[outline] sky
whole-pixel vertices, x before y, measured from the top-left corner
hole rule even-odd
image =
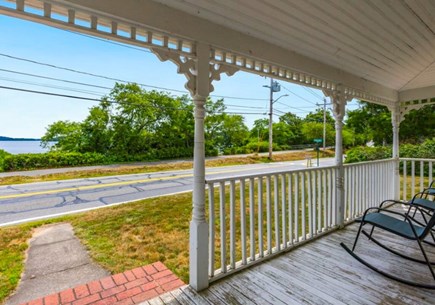
[[[116,81],[76,72],[83,72],[144,85],[144,89],[151,90],[155,87],[166,88],[160,90],[175,96],[184,94],[178,91],[188,92],[184,87],[186,80],[184,76],[176,72],[177,68],[173,63],[161,61],[147,49],[130,46],[51,27],[23,20],[0,15],[0,87],[8,87],[98,99],[109,93]],[[45,95],[0,88],[0,136],[15,137],[38,138],[44,135],[47,126],[58,120],[81,121],[87,116],[89,108],[97,104],[97,101],[92,101]],[[211,94],[213,100],[225,96],[226,112],[244,113],[245,123],[250,128],[256,119],[267,118],[269,99],[269,89],[262,86],[270,84],[270,79],[245,72],[238,72],[230,77],[221,75],[221,80],[212,82],[215,89]],[[289,111],[303,118],[311,111],[315,111],[319,103],[323,104],[323,95],[321,91],[282,81],[278,81],[281,85],[281,92],[275,93],[274,98],[287,94],[274,104],[274,121],[278,121],[278,115]],[[355,100],[349,104],[348,109],[354,109],[358,106]],[[71,84],[70,81],[83,83],[87,85]],[[77,71],[72,72],[58,67]]]

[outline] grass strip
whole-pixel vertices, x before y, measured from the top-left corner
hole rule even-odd
[[[110,167],[99,169],[75,171],[34,176],[20,175],[0,178],[0,185],[22,184],[27,183],[49,181],[73,179],[99,177],[113,175],[122,175],[142,173],[161,171],[180,170],[193,168],[193,162],[189,161],[176,161],[164,163],[145,165],[123,165],[111,168]],[[260,155],[250,155],[248,156],[242,156],[226,157],[206,160],[206,167],[215,167],[235,165],[252,164],[271,162],[268,158]],[[277,162],[302,160],[308,157],[315,158],[317,152],[311,151],[299,151],[297,152],[283,153],[275,154],[273,158],[273,162]],[[333,151],[326,151],[326,157],[333,156]]]

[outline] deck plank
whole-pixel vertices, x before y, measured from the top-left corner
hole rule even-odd
[[[216,282],[203,292],[197,293],[191,288],[187,286],[160,297],[165,305],[177,305],[192,304],[199,305],[222,304],[239,304],[243,305],[258,304],[303,304],[364,305],[375,304],[412,305],[416,304],[427,305],[435,304],[435,290],[423,289],[413,287],[390,280],[374,272],[354,259],[340,246],[340,242],[344,242],[347,246],[352,246],[359,224],[352,224],[341,230],[336,231],[297,248],[289,252],[240,272]],[[431,278],[427,266],[407,261],[392,254],[369,241],[365,236],[361,235],[356,251],[371,263],[381,268],[410,279],[426,280],[435,285],[435,281]],[[420,251],[409,240],[398,238],[391,234],[378,233],[376,237],[398,250],[415,255],[421,255]],[[429,257],[435,261],[435,247],[426,246]]]

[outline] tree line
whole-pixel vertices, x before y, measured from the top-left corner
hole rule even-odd
[[[82,122],[58,121],[48,126],[42,140],[43,145],[50,146],[52,141],[56,142],[50,149],[62,152],[97,153],[114,155],[119,157],[138,156],[151,153],[157,158],[161,156],[167,158],[193,155],[194,131],[193,101],[187,96],[173,97],[166,93],[154,91],[146,91],[136,84],[116,84],[109,94],[101,99],[98,105],[90,108],[87,116]],[[223,99],[214,100],[208,99],[205,106],[206,110],[205,128],[206,148],[206,155],[245,153],[268,151],[268,129],[269,119],[257,119],[250,130],[246,125],[243,116],[235,114],[228,114]],[[379,145],[391,143],[392,139],[391,114],[386,107],[359,101],[359,109],[347,112],[343,134],[343,142],[346,147],[361,145],[371,140]],[[274,150],[289,150],[293,145],[313,144],[313,139],[323,138],[323,109],[320,108],[302,118],[290,112],[281,115],[273,125],[273,140]],[[401,126],[401,141],[415,143],[433,135],[435,128],[435,106],[428,106],[423,109],[411,112]],[[334,119],[328,111],[326,115],[326,142],[328,146],[334,145],[335,138]]]

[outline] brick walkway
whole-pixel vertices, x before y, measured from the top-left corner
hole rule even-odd
[[[69,289],[31,301],[21,305],[56,305],[60,304],[65,305],[84,305],[88,304],[99,305],[107,304],[127,305],[140,303],[185,285],[182,281],[169,270],[166,267],[163,263],[159,262],[141,267],[108,277]]]

